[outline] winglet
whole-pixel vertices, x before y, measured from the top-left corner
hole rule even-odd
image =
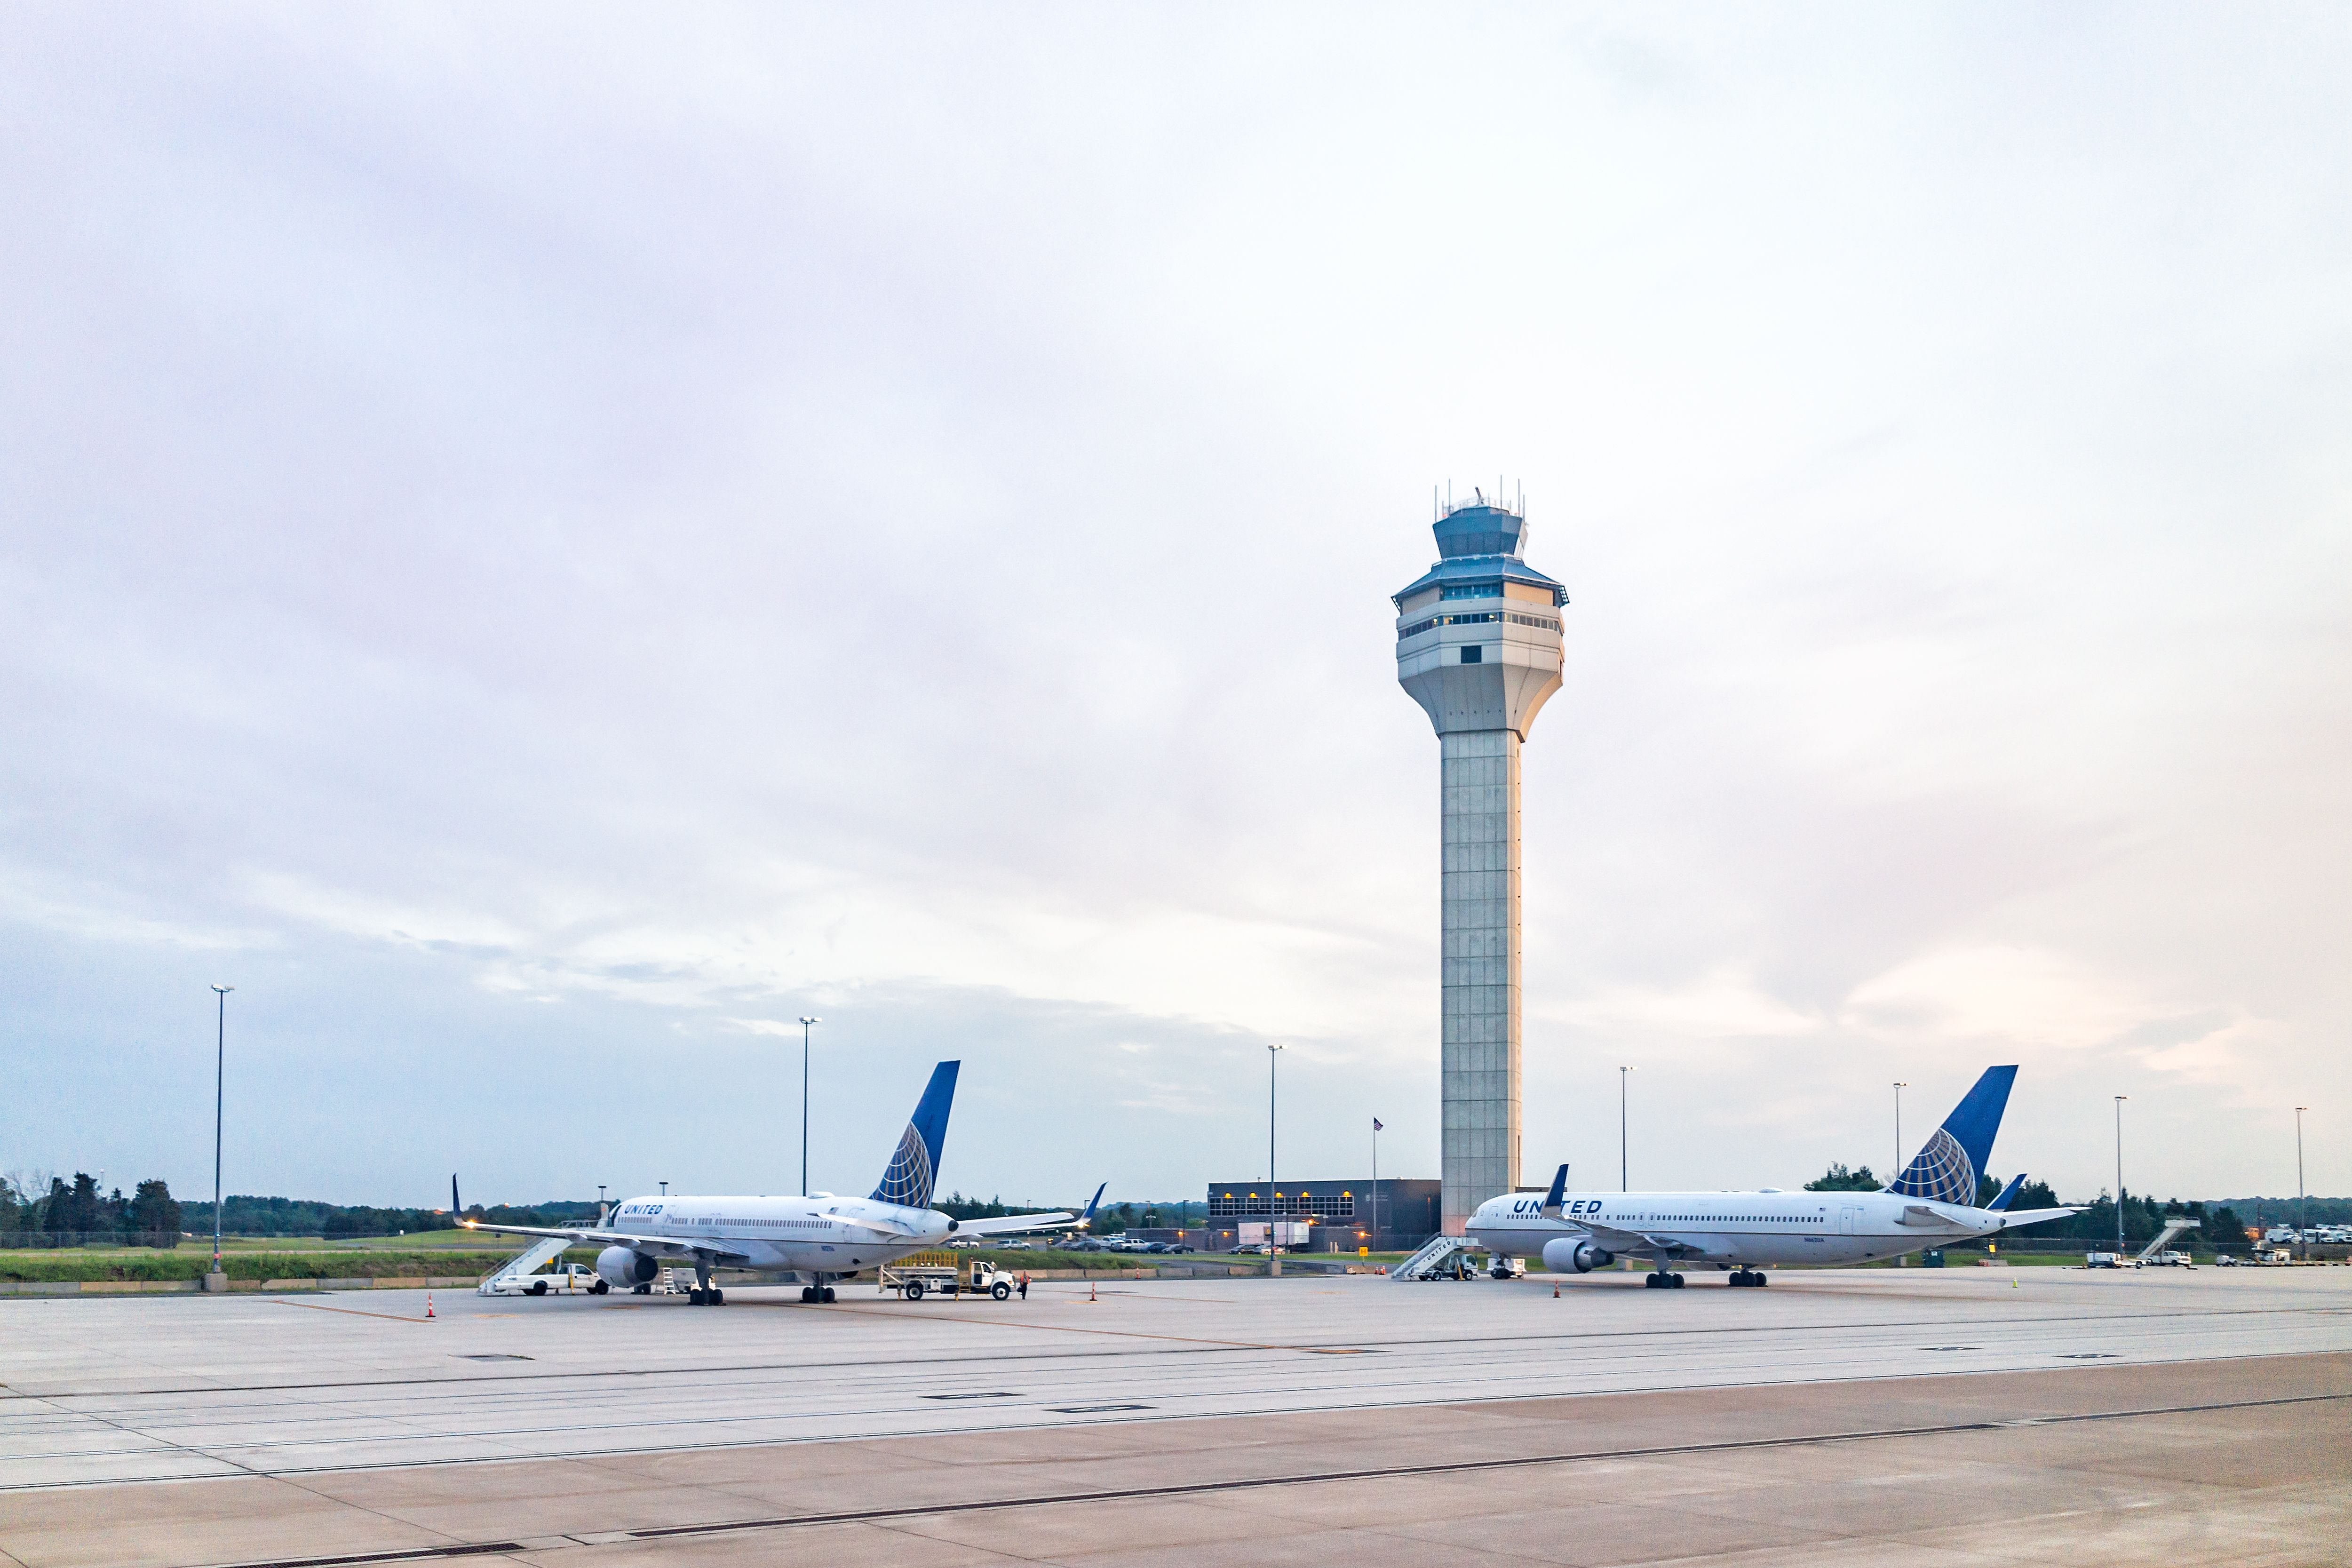
[[[453,1172],[452,1180],[452,1194],[451,1214],[454,1224],[460,1227],[467,1227],[468,1224],[465,1217],[464,1211],[459,1198],[457,1176]]]
[[[1542,1217],[1557,1220],[1561,1215],[1565,1185],[1570,1169],[1570,1164],[1562,1163],[1556,1173],[1541,1209]]]
[[[1987,1207],[1991,1211],[2005,1211],[2018,1194],[2026,1179],[2025,1173],[2020,1173],[2011,1180]]]
[[[1097,1191],[1089,1200],[1081,1216],[1075,1223],[1073,1228],[1084,1230],[1089,1228],[1104,1192],[1108,1185],[1107,1181],[1098,1185]]]

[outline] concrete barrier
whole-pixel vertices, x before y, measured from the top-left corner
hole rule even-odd
[[[479,1277],[471,1275],[457,1277],[360,1277],[338,1279],[250,1280],[228,1279],[227,1289],[240,1293],[303,1292],[382,1289],[454,1289],[473,1288]],[[205,1277],[174,1280],[6,1281],[0,1281],[0,1298],[102,1296],[205,1293]]]

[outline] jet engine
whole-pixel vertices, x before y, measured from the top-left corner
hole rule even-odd
[[[655,1259],[630,1247],[615,1245],[604,1249],[596,1258],[595,1272],[615,1289],[625,1290],[653,1281],[660,1268]]]
[[[1544,1267],[1551,1272],[1581,1274],[1614,1262],[1614,1255],[1588,1239],[1570,1237],[1559,1237],[1546,1243],[1541,1255]]]

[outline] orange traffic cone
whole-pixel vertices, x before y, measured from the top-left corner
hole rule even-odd
[[[425,1316],[429,1321],[435,1318],[432,1294],[428,1290],[427,1306],[427,1310]]]
[[[1096,1287],[1093,1281],[1090,1281],[1089,1302],[1096,1302],[1097,1300]]]
[[[1556,1282],[1554,1295],[1555,1299],[1560,1299],[1560,1290],[1559,1286]]]

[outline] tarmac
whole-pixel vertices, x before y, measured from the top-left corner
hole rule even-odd
[[[1639,1275],[1402,1285],[1371,1276],[1035,1285],[1027,1301],[900,1301],[850,1289],[835,1307],[802,1306],[794,1289],[732,1289],[716,1310],[662,1297],[494,1299],[383,1290],[361,1296],[21,1300],[0,1302],[0,1561],[24,1564],[282,1564],[491,1557],[583,1568],[645,1562],[1464,1563],[2345,1563],[2352,1527],[2352,1268],[2111,1272],[1958,1268],[1776,1273],[1768,1289],[1643,1289]]]

